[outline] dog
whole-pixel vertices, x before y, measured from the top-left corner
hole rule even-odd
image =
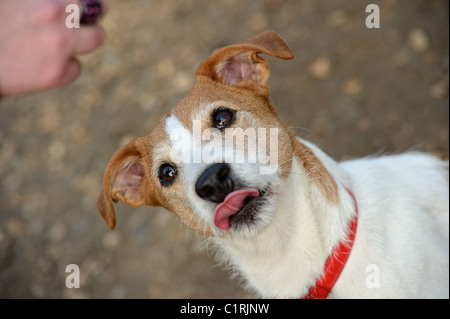
[[[97,201],[98,210],[109,227],[114,230],[116,222],[113,202],[119,201],[134,207],[142,205],[161,206],[176,214],[182,222],[194,231],[208,237],[221,256],[242,276],[249,287],[264,298],[449,298],[449,199],[448,162],[431,155],[419,152],[363,158],[337,163],[314,144],[295,136],[290,127],[281,121],[270,98],[268,85],[269,67],[262,54],[281,59],[293,59],[295,54],[276,32],[266,31],[240,43],[216,50],[198,67],[195,86],[147,136],[134,139],[115,153],[105,171],[102,190]]]

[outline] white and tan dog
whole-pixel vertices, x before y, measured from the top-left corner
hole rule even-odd
[[[267,31],[241,43],[217,50],[198,68],[196,86],[172,110],[148,136],[136,139],[119,150],[112,158],[105,172],[103,188],[97,203],[99,211],[111,230],[116,224],[113,202],[120,201],[132,206],[148,205],[164,207],[178,216],[189,228],[210,238],[220,252],[240,273],[252,288],[264,298],[449,298],[449,198],[448,163],[430,155],[414,152],[399,155],[367,158],[337,163],[312,143],[296,138],[291,130],[280,120],[270,99],[267,85],[269,66],[259,53],[286,60],[294,57],[290,49],[276,33]]]

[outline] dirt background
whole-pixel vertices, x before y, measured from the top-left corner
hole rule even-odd
[[[101,22],[108,34],[108,40],[101,49],[82,58],[84,69],[78,80],[66,88],[0,101],[0,298],[254,298],[253,293],[245,290],[238,279],[230,279],[229,271],[216,264],[212,253],[203,249],[202,239],[189,231],[171,214],[159,208],[131,209],[122,205],[117,207],[118,227],[110,232],[95,209],[95,201],[101,185],[103,171],[115,150],[132,138],[147,135],[159,120],[194,85],[196,67],[216,48],[240,41],[269,28],[279,32],[296,54],[296,60],[283,61],[270,58],[272,97],[282,118],[298,129],[299,134],[315,143],[337,160],[377,153],[395,153],[411,149],[448,152],[449,144],[449,2],[434,0],[345,0],[282,0],[249,1],[237,0],[163,0],[109,0],[109,13]],[[367,29],[365,6],[370,3],[379,4],[381,18],[381,29]],[[67,264],[77,264],[80,268],[82,286],[78,289],[68,289],[65,285]]]

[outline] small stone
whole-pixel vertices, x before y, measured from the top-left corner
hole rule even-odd
[[[331,64],[330,60],[326,57],[321,57],[317,59],[310,65],[310,72],[313,77],[320,80],[324,80],[324,79],[328,78],[331,72]]]
[[[63,118],[62,114],[59,108],[52,102],[40,109],[41,114],[37,121],[37,132],[44,134],[54,133],[61,127]]]
[[[410,63],[410,54],[412,53],[408,53],[407,50],[403,50],[401,51],[400,51],[394,55],[394,61],[397,66],[404,66]]]
[[[331,27],[336,28],[342,28],[346,26],[350,23],[350,21],[346,14],[343,10],[335,10],[328,15],[326,19],[326,23]]]
[[[428,35],[422,30],[420,29],[413,29],[409,34],[408,38],[408,42],[411,47],[414,51],[418,53],[422,53],[423,52],[429,48],[430,43]]]
[[[249,26],[253,31],[260,31],[266,29],[268,25],[268,18],[265,14],[261,13],[257,13],[250,19]]]
[[[65,225],[61,223],[57,223],[53,225],[52,225],[48,233],[49,238],[52,242],[57,243],[64,239],[65,236],[67,231]]]
[[[57,140],[55,140],[49,145],[47,151],[48,161],[51,162],[56,162],[62,160],[65,155],[66,151],[66,146],[63,141]]]
[[[157,73],[160,78],[164,78],[173,75],[175,68],[174,62],[173,60],[169,58],[165,58],[158,63],[156,69],[157,67]]]
[[[193,82],[194,78],[191,75],[184,72],[178,72],[175,76],[172,85],[173,90],[177,93],[179,93],[187,91],[193,86]]]
[[[356,124],[357,128],[360,132],[365,132],[369,131],[372,126],[372,122],[371,122],[370,118],[366,117],[362,117],[364,118],[359,119]]]
[[[25,227],[23,223],[17,219],[13,218],[10,218],[6,223],[6,227],[8,231],[8,232],[11,236],[16,237],[22,236],[25,232]]]
[[[449,84],[449,76],[447,73],[447,76],[443,79],[436,83],[431,86],[429,92],[430,97],[434,98],[435,99],[440,99],[445,96],[448,92]]]
[[[360,80],[356,78],[352,78],[354,79],[350,79],[344,82],[342,88],[343,92],[348,95],[355,95],[361,92],[362,88],[362,85]]]
[[[116,232],[107,232],[103,237],[103,238],[102,242],[104,247],[110,249],[117,247],[121,242],[121,238],[120,233]]]
[[[137,96],[137,106],[142,110],[147,112],[153,110],[157,105],[157,100],[155,95],[150,93],[144,92],[143,93]]]
[[[78,192],[82,194],[86,195],[90,198],[99,190],[101,186],[100,183],[101,179],[101,175],[97,172],[92,171],[78,177],[74,184],[74,189]]]

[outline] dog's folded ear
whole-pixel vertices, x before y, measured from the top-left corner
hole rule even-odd
[[[269,77],[269,67],[266,61],[257,54],[262,53],[281,59],[293,59],[294,55],[289,47],[281,38],[278,34],[272,31],[266,31],[241,43],[225,47],[216,51],[205,61],[200,66],[197,72],[197,77],[205,76],[227,85],[244,87],[257,85],[261,86],[265,86]]]
[[[146,198],[146,194],[150,194],[152,185],[146,173],[147,172],[144,153],[146,148],[144,139],[136,139],[131,142],[117,151],[110,161],[105,171],[103,182],[103,189],[100,194],[97,201],[97,207],[99,212],[110,229],[114,229],[116,222],[115,212],[113,203],[119,200],[128,205],[135,207],[143,205],[153,205],[152,201]]]

